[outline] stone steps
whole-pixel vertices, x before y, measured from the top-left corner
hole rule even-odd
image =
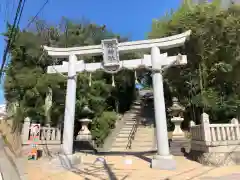
[[[144,140],[138,139],[134,139],[132,145],[136,145],[136,144],[140,146],[145,145],[150,145],[150,143],[152,147],[153,145],[153,141],[152,141],[148,139]]]
[[[133,141],[132,145],[133,143],[136,144],[142,144],[140,143],[145,144],[147,143],[148,144],[152,143],[152,146],[154,142],[151,138],[147,137],[141,138],[136,138],[136,136],[133,140]]]
[[[132,107],[132,110],[131,110],[126,113],[125,114],[123,118],[124,118],[124,123],[123,127],[117,135],[115,140],[112,145],[111,151],[115,151],[120,152],[120,151],[125,152],[129,151],[126,148],[128,144],[129,138],[129,136],[132,130],[134,125],[135,125],[137,117],[139,113],[140,107],[140,105],[136,105]]]
[[[151,144],[149,145],[145,145],[139,146],[141,145],[135,145],[131,146],[131,151],[144,151],[142,152],[146,151],[150,151],[154,150],[154,149]]]
[[[116,142],[118,143],[114,143],[112,146],[112,148],[122,148],[126,149],[127,145],[127,143],[125,142],[120,142],[122,143]]]
[[[137,132],[135,136],[135,139],[139,138],[142,139],[140,138],[145,138],[149,139],[149,135],[150,136],[152,137],[150,138],[152,141],[153,137],[151,136],[154,136],[154,133],[149,132],[147,133],[139,133]]]
[[[116,138],[114,143],[112,144],[119,143],[125,142],[125,144],[127,139],[125,138]]]
[[[119,134],[122,133],[130,133],[132,130],[132,128],[124,128],[126,129],[122,129],[119,133]]]
[[[145,146],[143,147],[132,147],[132,149],[129,149],[128,152],[146,152],[155,151],[155,149],[149,146]]]
[[[129,133],[122,133],[120,132],[117,137],[118,138],[128,138],[129,137]]]
[[[153,142],[153,140],[148,137],[140,138],[135,137],[134,140],[135,143],[148,142],[154,143]]]
[[[111,151],[115,151],[120,152],[118,151],[127,152],[145,152],[154,150],[153,145],[155,141],[154,134],[155,134],[154,127],[142,126],[140,124],[136,132],[133,141],[132,139],[131,149],[126,149],[129,142],[129,136],[132,130],[132,129],[136,122],[137,116],[139,116],[140,111],[141,109],[140,105],[135,105],[132,110],[129,111],[125,114],[124,119],[125,122],[122,128],[118,134],[113,144],[112,145]]]
[[[154,138],[154,128],[146,127],[142,127],[140,126],[137,130],[133,142],[132,140],[131,150],[129,151],[138,152],[142,152],[151,151],[153,150]]]

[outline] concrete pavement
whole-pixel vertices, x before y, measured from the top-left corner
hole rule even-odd
[[[20,176],[18,172],[22,168],[24,167],[24,178],[31,180],[41,180],[45,179],[52,180],[65,180],[69,179],[74,180],[84,180],[88,179],[90,180],[109,179],[110,175],[114,179],[126,179],[136,180],[140,179],[161,180],[167,179],[174,180],[240,180],[240,166],[221,167],[215,168],[202,166],[201,164],[188,160],[183,157],[175,157],[177,163],[177,167],[176,171],[154,170],[149,167],[149,162],[152,157],[150,156],[113,156],[105,156],[106,161],[108,164],[108,168],[92,163],[100,156],[78,153],[82,156],[84,164],[82,164],[72,170],[68,170],[58,167],[48,159],[42,158],[37,161],[29,161],[25,158],[20,162],[19,160],[15,162],[18,166],[18,170],[9,158],[4,148],[4,141],[0,135],[0,170],[3,174],[3,180],[21,180]],[[125,161],[131,159],[132,164],[126,164]]]
[[[151,169],[150,167],[149,161],[153,156],[138,156],[140,157],[132,156],[99,156],[79,153],[82,157],[83,164],[77,166],[70,170],[68,170],[61,168],[56,169],[56,165],[51,163],[50,164],[48,159],[40,159],[37,161],[26,161],[26,170],[27,174],[26,177],[30,180],[42,180],[46,179],[51,180],[87,180],[103,180],[107,179],[116,180],[137,180],[141,179],[158,180],[167,180],[165,179],[174,180],[240,180],[240,166],[218,167],[207,167],[179,156],[174,157],[177,162],[177,168],[175,171],[171,171]],[[108,165],[107,169],[105,166],[98,163],[94,163],[98,157],[104,157]],[[130,163],[126,163],[126,160],[131,160],[132,164]]]
[[[0,172],[2,173],[3,179],[4,180],[21,180],[21,179],[19,175],[18,171],[15,166],[13,162],[11,162],[11,161],[5,152],[4,148],[5,144],[1,135],[0,136]]]

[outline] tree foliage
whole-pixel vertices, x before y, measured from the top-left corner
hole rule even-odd
[[[6,70],[6,74],[4,87],[5,91],[5,98],[9,108],[14,105],[15,109],[13,115],[17,128],[26,116],[30,117],[33,120],[43,124],[46,122],[45,103],[46,96],[50,87],[52,91],[52,106],[50,110],[51,118],[51,124],[55,125],[61,123],[62,124],[65,104],[66,84],[67,79],[65,74],[46,74],[47,66],[61,64],[64,59],[54,59],[46,55],[40,47],[43,45],[58,47],[69,47],[89,45],[100,44],[102,39],[117,37],[119,41],[124,41],[128,38],[122,38],[118,35],[111,32],[104,27],[84,22],[75,22],[64,18],[59,25],[51,25],[42,20],[37,20],[31,29],[25,30],[16,29],[17,33],[16,41],[11,45],[10,55],[11,59],[8,64]],[[134,76],[132,71],[123,70],[116,75],[116,87],[111,87],[111,75],[107,74],[102,71],[98,71],[92,74],[91,83],[93,85],[89,86],[90,74],[86,72],[79,74],[77,78],[76,105],[76,109],[75,120],[82,118],[82,108],[87,104],[94,112],[94,118],[93,127],[101,126],[107,126],[101,129],[92,128],[93,133],[98,142],[102,142],[109,132],[106,129],[113,127],[110,123],[115,122],[117,115],[114,120],[112,113],[110,118],[113,122],[101,120],[107,118],[105,111],[116,111],[116,104],[118,104],[118,111],[123,112],[129,108],[134,97]],[[88,62],[99,62],[103,60],[101,56],[93,57],[78,57]],[[8,30],[5,34],[6,39],[9,38],[9,34],[11,27],[10,24]],[[131,54],[127,54],[128,57],[135,57]],[[100,131],[100,135],[94,131]]]
[[[173,96],[177,96],[185,106],[189,108],[193,115],[197,115],[196,111],[200,112],[205,111],[210,114],[213,121],[227,121],[230,117],[238,116],[240,108],[240,97],[239,90],[240,86],[239,82],[240,54],[240,31],[240,8],[236,6],[233,6],[226,10],[221,9],[217,0],[212,3],[203,4],[193,7],[189,7],[189,4],[183,4],[181,8],[175,12],[157,21],[154,21],[152,25],[152,30],[149,34],[149,38],[156,38],[178,34],[188,30],[192,30],[192,34],[189,40],[184,47],[178,48],[168,51],[169,54],[175,54],[179,52],[188,56],[188,64],[181,67],[172,67],[166,74],[165,80],[170,88]]]

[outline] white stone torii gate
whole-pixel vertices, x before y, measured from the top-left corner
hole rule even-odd
[[[151,49],[151,55],[146,55],[141,59],[125,60],[117,62],[120,68],[136,69],[143,66],[152,68],[153,72],[153,83],[154,101],[155,115],[157,138],[157,155],[153,158],[151,166],[155,168],[167,169],[172,168],[175,164],[169,151],[169,150],[165,105],[162,72],[164,68],[175,64],[178,65],[182,65],[187,63],[187,58],[185,55],[181,56],[174,56],[168,57],[167,53],[161,54],[159,49],[167,49],[182,46],[189,37],[191,33],[190,30],[180,34],[163,38],[148,40],[125,42],[116,44],[115,50],[118,52],[135,51]],[[106,53],[102,45],[95,45],[91,46],[78,47],[64,48],[57,48],[44,46],[44,48],[48,53],[49,56],[60,58],[68,57],[70,62],[65,62],[61,65],[48,66],[47,73],[64,73],[68,72],[68,77],[65,108],[63,142],[63,150],[66,155],[72,155],[73,151],[73,136],[76,94],[76,74],[84,71],[93,72],[99,69],[104,69],[112,63],[107,64],[101,63],[84,63],[84,60],[77,61],[77,55],[88,55],[92,56]]]

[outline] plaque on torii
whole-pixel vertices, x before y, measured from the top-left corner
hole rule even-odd
[[[190,37],[191,31],[186,31],[184,33],[168,37],[156,39],[137,41],[119,43],[116,39],[103,40],[101,45],[65,48],[57,48],[44,46],[44,49],[47,51],[49,56],[61,58],[69,57],[69,61],[59,65],[49,66],[47,70],[48,73],[64,73],[68,72],[67,89],[65,108],[64,123],[63,148],[64,154],[71,155],[73,151],[73,139],[74,119],[76,95],[76,78],[71,77],[76,77],[76,73],[85,72],[83,71],[92,72],[101,69],[109,73],[117,73],[121,68],[136,69],[140,67],[144,67],[152,69],[153,76],[153,83],[154,101],[157,142],[157,155],[152,159],[151,168],[170,169],[175,165],[169,151],[167,127],[163,83],[162,71],[173,65],[182,65],[187,63],[187,57],[183,55],[172,56],[168,57],[167,53],[161,54],[159,49],[167,49],[177,47],[184,45],[185,41]],[[144,55],[144,57],[139,59],[125,60],[119,60],[119,53],[123,52],[148,50],[151,49],[151,55]],[[92,56],[99,55],[103,55],[103,62],[97,63],[84,63],[84,60],[77,60],[77,55],[88,55]]]

